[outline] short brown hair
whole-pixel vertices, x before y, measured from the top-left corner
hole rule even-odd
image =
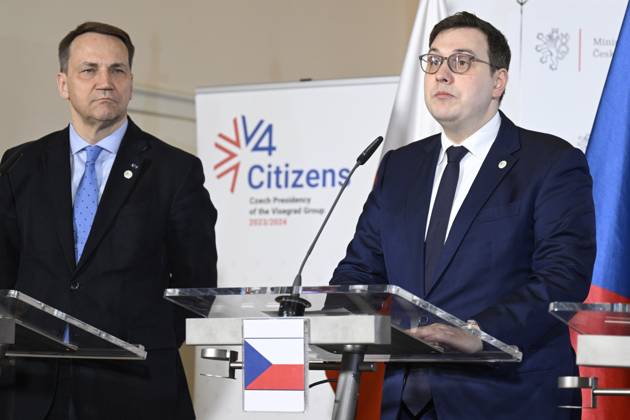
[[[131,68],[135,49],[128,34],[123,30],[112,25],[98,22],[84,22],[76,28],[68,33],[61,41],[58,48],[58,54],[60,69],[61,72],[66,73],[69,59],[71,43],[79,36],[86,33],[96,33],[106,35],[113,36],[121,40],[127,48],[128,54],[129,67]]]

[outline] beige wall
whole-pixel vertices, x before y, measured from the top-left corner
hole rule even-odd
[[[136,85],[153,91],[178,93],[191,100],[196,87],[226,84],[293,81],[303,78],[324,79],[399,74],[418,0],[246,0],[174,1],[122,0],[99,1],[1,0],[0,5],[0,50],[3,54],[0,69],[3,97],[0,103],[0,125],[4,134],[0,139],[0,149],[32,139],[65,125],[67,121],[67,107],[57,95],[55,84],[57,43],[66,32],[84,20],[100,20],[121,26],[129,32],[137,48],[134,70]],[[194,122],[161,118],[132,112],[132,116],[146,129],[186,149],[194,151]]]
[[[0,5],[0,35],[2,99],[0,103],[0,152],[12,145],[37,138],[68,123],[67,105],[57,96],[55,81],[57,69],[56,49],[59,41],[68,31],[85,20],[100,20],[120,26],[129,32],[137,48],[134,71],[137,95],[130,107],[133,118],[145,129],[184,149],[194,152],[195,135],[193,97],[195,87],[214,85],[293,81],[304,78],[325,79],[394,75],[399,73],[419,0],[241,0],[177,1],[122,0],[99,1],[1,0]],[[150,115],[155,110],[164,111],[160,104],[165,106],[168,115],[177,107],[179,118]],[[191,349],[182,349],[189,373],[194,365]],[[175,94],[174,98],[151,99],[141,92]]]

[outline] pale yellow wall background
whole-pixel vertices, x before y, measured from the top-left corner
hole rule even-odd
[[[0,131],[0,151],[17,144],[35,139],[68,123],[67,104],[57,96],[55,78],[58,67],[56,53],[58,42],[67,32],[86,20],[104,21],[121,27],[130,33],[136,48],[133,68],[137,95],[130,106],[132,117],[146,130],[188,151],[195,151],[194,91],[198,86],[295,81],[303,78],[322,79],[351,78],[399,74],[419,0],[254,0],[160,1],[138,0],[81,1],[73,0],[0,0]],[[191,383],[194,364],[191,348],[182,350]]]
[[[175,93],[188,103],[187,112],[194,116],[192,101],[195,88],[202,86],[267,82],[294,81],[304,78],[327,79],[399,74],[418,0],[233,0],[181,1],[113,0],[96,2],[71,0],[0,0],[0,35],[2,99],[0,103],[0,151],[9,146],[33,139],[67,124],[67,107],[56,94],[55,77],[57,70],[56,48],[59,41],[68,31],[85,20],[100,20],[120,26],[129,32],[137,49],[133,68],[136,86],[151,91]],[[194,122],[183,119],[172,119],[131,112],[142,127],[185,149],[194,151]]]

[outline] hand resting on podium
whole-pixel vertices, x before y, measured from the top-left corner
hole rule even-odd
[[[414,336],[430,343],[436,343],[440,345],[445,345],[461,352],[470,354],[480,352],[483,347],[481,339],[465,329],[455,327],[440,323],[435,323],[428,325],[409,329],[408,332]]]

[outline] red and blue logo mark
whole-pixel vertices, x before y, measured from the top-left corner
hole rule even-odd
[[[218,180],[226,177],[230,179],[230,192],[234,193],[238,183],[240,171],[245,171],[247,186],[253,190],[266,190],[311,189],[341,186],[349,174],[350,168],[296,168],[286,161],[279,164],[273,160],[277,149],[274,139],[273,124],[267,123],[261,118],[255,125],[249,124],[246,116],[232,118],[232,134],[219,133],[213,147],[220,153],[220,159],[212,166]],[[255,163],[247,163],[254,159]]]
[[[230,192],[234,192],[239,174],[240,164],[239,156],[242,150],[250,148],[250,152],[262,152],[270,156],[275,152],[276,148],[273,143],[273,125],[270,123],[265,126],[264,120],[259,120],[253,130],[249,131],[246,117],[241,115],[241,129],[239,126],[237,117],[233,117],[233,135],[231,137],[224,133],[218,133],[219,141],[214,143],[214,147],[225,155],[223,159],[216,163],[213,168],[218,179],[231,175],[231,181]],[[245,143],[241,143],[241,132],[243,135]]]

